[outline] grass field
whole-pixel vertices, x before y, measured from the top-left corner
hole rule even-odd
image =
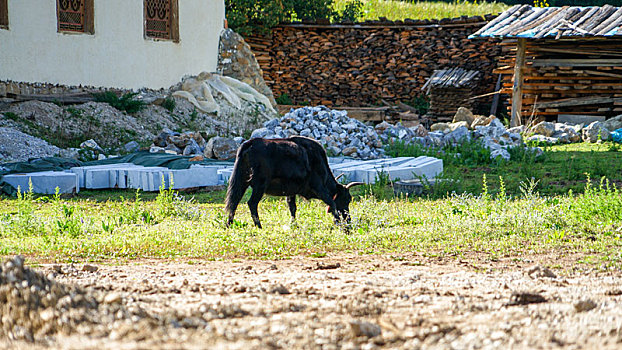
[[[622,230],[622,195],[613,184],[622,181],[621,152],[612,144],[594,145],[582,144],[547,148],[542,158],[506,163],[488,163],[483,166],[469,157],[456,158],[447,151],[442,157],[455,160],[445,162],[445,178],[454,180],[429,193],[429,198],[404,199],[392,197],[384,184],[360,188],[351,207],[354,219],[349,232],[334,225],[321,202],[299,200],[298,222],[292,225],[284,199],[266,198],[259,206],[264,230],[254,229],[246,205],[240,205],[233,228],[224,228],[223,191],[183,196],[169,190],[154,194],[114,191],[82,192],[75,198],[43,197],[35,198],[27,193],[16,199],[3,197],[0,201],[0,255],[23,254],[63,261],[94,261],[111,258],[172,257],[207,258],[284,258],[295,255],[320,256],[332,252],[350,252],[367,254],[415,251],[458,258],[471,252],[483,253],[491,259],[550,251],[584,254],[584,262],[621,266],[622,260],[621,246]],[[599,178],[606,175],[611,181]]]
[[[444,2],[422,1],[414,2],[398,1],[376,0],[363,0],[363,17],[359,20],[376,20],[380,17],[385,17],[390,20],[419,19],[432,19],[451,18],[463,16],[470,16],[500,13],[510,7],[502,3],[490,2],[481,2],[457,1],[450,3]],[[342,12],[349,0],[336,0],[334,3],[335,9],[339,12]]]

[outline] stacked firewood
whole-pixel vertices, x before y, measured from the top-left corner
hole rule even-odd
[[[475,102],[473,91],[481,75],[479,71],[473,70],[468,70],[458,67],[447,69],[435,70],[433,74],[423,87],[423,90],[428,94],[430,102],[429,109],[429,115],[435,117],[436,121],[441,122],[451,121],[459,107],[465,107],[472,110]]]
[[[622,114],[622,41],[613,39],[590,39],[585,38],[574,40],[526,40],[526,64],[523,68],[522,109],[522,120],[525,121],[531,118],[553,120],[575,116],[584,116],[599,117],[603,119]],[[516,44],[515,39],[502,42],[504,56],[499,59],[499,67],[494,71],[503,75],[503,92],[511,96],[512,92]]]
[[[276,96],[287,94],[293,103],[305,103],[338,106],[379,106],[386,100],[390,103],[407,102],[423,93],[422,88],[435,69],[459,66],[469,70],[477,70],[483,73],[474,93],[489,93],[495,88],[496,76],[491,72],[496,66],[495,58],[500,55],[500,47],[493,41],[468,39],[467,37],[486,24],[486,19],[479,17],[464,18],[436,21],[371,22],[353,25],[290,24],[274,28],[270,36],[245,38],[255,53],[264,73],[264,77]],[[490,99],[482,99],[477,102],[488,103]]]

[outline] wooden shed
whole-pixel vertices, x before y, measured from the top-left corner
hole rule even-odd
[[[527,5],[516,5],[506,11],[475,33],[469,38],[501,38],[504,56],[499,58],[499,65],[495,72],[503,76],[502,93],[510,94],[510,112],[512,125],[524,124],[529,118],[577,122],[610,118],[622,113],[622,8],[607,5],[600,7],[556,7],[540,8]]]
[[[456,67],[447,69],[435,70],[433,74],[421,89],[429,96],[430,101],[429,112],[435,122],[440,122],[451,121],[456,112],[459,107],[465,107],[472,109],[474,105],[474,89],[480,77],[480,72],[475,70],[466,70],[462,68]]]

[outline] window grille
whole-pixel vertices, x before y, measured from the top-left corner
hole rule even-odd
[[[8,11],[7,0],[0,0],[0,29],[8,29],[8,24],[9,26],[8,19]]]
[[[145,0],[144,3],[145,25],[145,36],[149,38],[178,41],[178,30],[177,19],[178,13],[177,0]]]
[[[58,31],[61,32],[67,32],[88,33],[92,34],[94,32],[93,23],[93,0],[57,0],[57,9]]]
[[[59,31],[85,32],[85,4],[83,0],[57,0],[58,20],[58,27]]]

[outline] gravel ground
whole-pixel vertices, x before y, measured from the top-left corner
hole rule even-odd
[[[17,306],[27,304],[14,290],[19,281],[7,286],[7,267],[0,277],[0,306],[5,303],[2,317],[4,334],[0,334],[0,348],[30,349],[51,348],[77,349],[88,348],[111,349],[159,348],[276,349],[508,349],[558,348],[571,349],[619,349],[622,345],[622,273],[618,270],[594,270],[576,262],[581,256],[539,256],[503,259],[493,262],[477,257],[462,260],[424,257],[413,255],[387,256],[338,255],[319,259],[301,257],[278,261],[134,261],[125,264],[97,265],[39,265],[35,270],[58,281],[55,295],[65,309],[49,304],[59,312],[43,312],[31,301],[31,314]],[[37,317],[49,325],[45,335],[35,332],[31,343],[5,325],[8,320],[29,318]],[[558,266],[554,271],[542,266],[550,264]],[[84,300],[91,300],[91,307],[85,307]]]
[[[12,128],[4,127],[0,127],[0,163],[16,162],[21,161],[27,161],[28,159],[46,157],[58,155],[61,150],[57,147],[52,145],[41,139],[34,137]]]

